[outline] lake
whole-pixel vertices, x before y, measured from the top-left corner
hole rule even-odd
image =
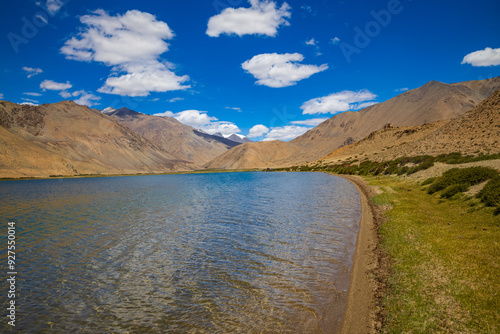
[[[320,333],[338,328],[345,304],[349,275],[361,214],[359,194],[353,184],[341,178],[321,173],[271,173],[250,172],[173,175],[10,181],[0,182],[1,262],[2,291],[8,292],[7,244],[8,222],[15,221],[16,261],[16,330],[88,333],[104,332],[159,333],[250,333],[257,332]],[[3,332],[9,329],[7,314],[10,300],[5,292],[1,298]]]

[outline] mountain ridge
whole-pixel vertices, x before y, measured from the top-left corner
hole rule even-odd
[[[189,170],[188,164],[184,161],[180,160],[100,111],[76,104],[72,100],[38,106],[19,105],[6,101],[0,101],[0,140],[2,144],[0,150],[0,177],[47,177],[51,175],[112,174],[155,173]]]
[[[387,101],[356,111],[348,111],[333,116],[316,127],[289,142],[281,142],[273,144],[278,155],[275,158],[269,150],[269,145],[262,142],[246,144],[251,146],[241,146],[232,149],[207,164],[206,168],[225,168],[229,169],[250,168],[283,167],[311,162],[321,158],[341,147],[355,142],[364,138],[374,131],[382,129],[386,124],[390,123],[394,126],[415,126],[442,120],[448,120],[458,116],[473,108],[488,97],[489,92],[500,89],[500,76],[492,79],[469,81],[459,83],[447,84],[436,81],[431,81],[420,87],[403,93]]]

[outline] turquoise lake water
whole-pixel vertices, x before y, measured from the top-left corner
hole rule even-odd
[[[320,333],[338,327],[342,315],[360,216],[360,197],[355,187],[344,179],[320,173],[260,173],[256,172],[123,177],[10,181],[0,182],[0,249],[2,288],[7,293],[7,249],[8,221],[16,222],[16,330],[25,332],[88,333],[255,333],[259,332]],[[0,298],[3,311],[1,329],[8,332],[7,309],[10,300],[4,292]]]

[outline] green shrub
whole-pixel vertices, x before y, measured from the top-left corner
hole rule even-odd
[[[439,177],[431,184],[427,190],[428,195],[429,194],[432,194],[436,192],[440,191],[446,188],[449,184],[441,177]]]
[[[442,192],[440,197],[443,198],[450,198],[455,195],[455,194],[464,192],[468,190],[469,188],[470,187],[466,184],[462,184],[464,183],[460,184],[454,184],[449,186]]]
[[[478,167],[471,167],[462,169],[456,168],[451,169],[444,173],[443,172],[442,178],[449,184],[465,183],[471,185],[475,185],[495,177],[499,175],[495,169],[484,167],[476,166]]]
[[[477,197],[481,199],[482,202],[489,206],[493,207],[497,207],[497,211],[500,210],[500,177],[496,177],[491,179],[477,195]]]
[[[430,178],[429,178],[422,182],[424,183],[420,184],[423,186],[433,183],[435,181],[436,177],[432,177]]]
[[[462,184],[469,186],[475,185],[490,179],[498,177],[499,173],[495,170],[490,168],[484,167],[472,167],[463,169],[454,168],[447,171],[440,177],[436,178],[430,185],[427,191],[429,195],[447,188],[448,186]]]

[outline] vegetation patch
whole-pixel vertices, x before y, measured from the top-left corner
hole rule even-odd
[[[301,165],[284,168],[273,169],[276,171],[302,171],[306,172],[315,171],[322,171],[337,174],[357,175],[366,176],[397,175],[410,175],[419,171],[428,169],[438,162],[449,164],[457,164],[474,162],[488,160],[500,159],[500,154],[496,154],[475,156],[463,156],[459,153],[451,153],[446,155],[432,156],[426,155],[410,157],[402,157],[394,160],[381,162],[375,162],[368,160],[358,161],[358,159],[348,161],[341,163],[329,165],[319,162],[313,165]],[[451,199],[469,190],[471,186],[479,184],[485,181],[490,180],[481,192],[477,195],[485,205],[495,207],[495,215],[500,214],[500,198],[499,181],[500,177],[498,171],[485,167],[473,167],[469,168],[454,168],[446,172],[440,177],[427,179],[421,184],[427,187],[428,194],[440,193],[441,199]]]
[[[495,215],[500,214],[500,175],[497,170],[485,167],[471,167],[462,169],[454,168],[447,171],[440,177],[426,180],[422,185],[429,185],[427,189],[427,193],[430,194],[441,192],[440,198],[450,198],[459,193],[466,192],[471,186],[479,184],[483,182],[488,181],[482,190],[476,195],[486,206],[495,207]]]
[[[381,333],[496,333],[500,328],[500,318],[497,313],[500,308],[500,262],[498,256],[499,252],[500,228],[498,219],[487,210],[478,210],[470,212],[469,202],[463,198],[452,201],[444,201],[437,196],[432,196],[414,182],[387,177],[366,177],[371,185],[379,187],[384,192],[373,199],[375,204],[384,204],[391,203],[392,209],[385,214],[385,220],[379,231],[382,238],[381,246],[390,259],[391,268],[386,278],[387,289],[381,302],[384,321]]]

